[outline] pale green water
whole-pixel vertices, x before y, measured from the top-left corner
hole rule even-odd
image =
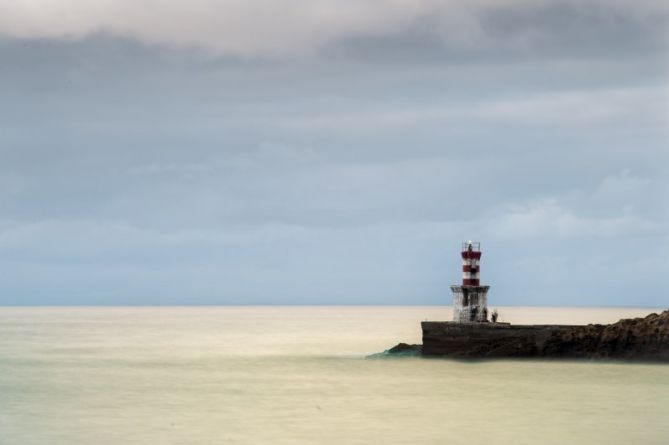
[[[574,362],[504,361],[469,363],[444,360],[405,359],[367,360],[363,356],[386,349],[399,341],[420,342],[420,321],[450,319],[450,309],[437,307],[201,307],[193,308],[0,308],[0,444],[360,444],[669,444],[669,365]],[[611,322],[623,317],[647,315],[649,309],[500,308],[502,320],[520,323],[568,323]]]

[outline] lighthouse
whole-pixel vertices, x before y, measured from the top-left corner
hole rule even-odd
[[[453,318],[454,322],[466,323],[471,322],[488,322],[487,295],[490,286],[480,286],[480,267],[481,251],[479,242],[466,241],[462,243],[461,255],[462,261],[462,285],[454,285],[450,287],[453,293]]]

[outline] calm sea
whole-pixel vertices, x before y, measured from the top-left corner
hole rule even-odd
[[[450,320],[451,313],[447,307],[257,307],[97,308],[0,308],[0,445],[208,444],[669,444],[669,365],[544,361],[499,361],[465,362],[411,358],[368,359],[364,356],[386,349],[401,341],[420,343],[420,320]],[[501,320],[517,323],[607,323],[623,317],[643,316],[653,310],[626,308],[502,308]]]

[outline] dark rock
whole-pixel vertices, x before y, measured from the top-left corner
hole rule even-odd
[[[377,358],[400,357],[417,357],[421,356],[422,345],[399,343],[399,344],[381,353],[377,353],[366,357],[368,358]]]
[[[387,351],[390,354],[403,354],[417,352],[421,352],[421,345],[412,345],[404,343],[400,343]]]
[[[440,356],[458,358],[499,358],[510,357],[543,358],[610,359],[660,361],[669,362],[669,311],[665,311],[661,314],[651,314],[644,318],[624,319],[609,325],[515,325],[496,323],[422,322],[423,346],[400,344],[386,352],[391,353],[395,349],[400,353],[408,348],[418,348],[424,356]]]

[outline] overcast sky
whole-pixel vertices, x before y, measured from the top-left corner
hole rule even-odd
[[[0,304],[451,304],[450,285],[460,282],[459,243],[468,238],[483,243],[482,282],[491,285],[491,305],[596,305],[669,306],[669,4],[664,0],[103,0],[0,0]]]

